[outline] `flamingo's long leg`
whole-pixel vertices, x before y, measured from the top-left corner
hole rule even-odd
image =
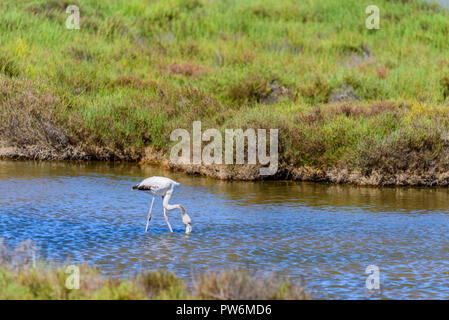
[[[155,196],[153,196],[151,204],[148,215],[146,227],[145,232],[147,232],[150,220],[151,220],[151,214],[155,198],[153,197]]]
[[[165,208],[163,209],[164,213],[164,217],[166,221],[171,232],[173,232],[173,231],[170,224],[168,220],[168,218],[166,214],[166,210]]]

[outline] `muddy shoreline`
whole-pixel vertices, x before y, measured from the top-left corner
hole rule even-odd
[[[80,147],[70,146],[60,150],[38,146],[29,146],[22,148],[10,146],[0,143],[0,160],[23,160],[56,161],[72,160],[81,161],[107,161],[134,162],[143,165],[153,165],[162,167],[168,170],[182,172],[192,175],[200,175],[222,180],[238,180],[245,181],[268,180],[285,180],[332,183],[337,184],[348,184],[364,186],[449,186],[449,171],[431,170],[424,172],[418,172],[406,171],[394,173],[388,173],[375,169],[368,173],[364,173],[349,168],[335,167],[320,169],[306,166],[300,167],[295,167],[280,161],[277,173],[272,176],[259,176],[260,165],[180,165],[169,161],[163,153],[154,151],[150,148],[146,148],[143,154],[138,155],[137,153],[133,155],[121,153],[116,151],[99,148],[87,151]]]

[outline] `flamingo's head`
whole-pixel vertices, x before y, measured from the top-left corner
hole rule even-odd
[[[186,227],[186,234],[190,234],[192,230],[191,224],[187,224]]]
[[[182,206],[181,208],[182,216],[182,220],[186,228],[186,234],[187,234],[191,233],[192,229],[191,224],[191,219]]]

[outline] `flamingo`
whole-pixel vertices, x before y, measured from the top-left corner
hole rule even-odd
[[[173,231],[169,222],[166,214],[166,210],[180,209],[182,216],[182,220],[186,228],[186,234],[190,233],[192,229],[191,226],[191,220],[189,216],[182,205],[178,204],[171,205],[168,203],[174,191],[174,187],[181,184],[177,182],[165,177],[154,176],[143,180],[143,181],[133,187],[134,190],[138,190],[145,191],[151,193],[153,197],[148,215],[146,227],[145,232],[147,232],[149,223],[151,219],[151,214],[155,198],[155,196],[161,196],[163,199],[163,207],[164,217],[166,221],[171,232]]]

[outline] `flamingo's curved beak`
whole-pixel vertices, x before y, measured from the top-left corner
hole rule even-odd
[[[186,227],[186,234],[190,234],[192,230],[192,228],[190,224],[187,224]]]

